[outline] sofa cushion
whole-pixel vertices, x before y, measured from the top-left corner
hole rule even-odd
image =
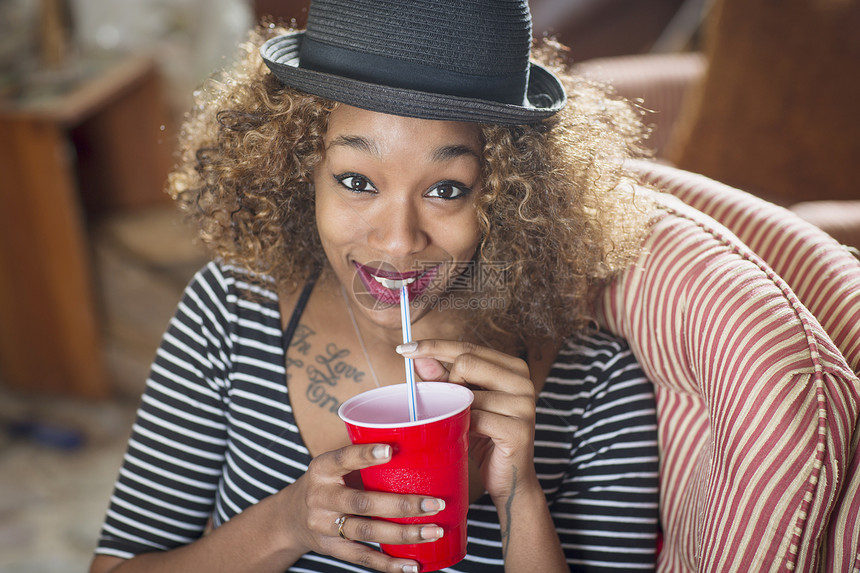
[[[648,161],[632,161],[627,166],[639,176],[643,183],[679,198],[688,205],[722,223],[780,276],[822,325],[856,374],[860,374],[860,261],[846,248],[840,245],[815,226],[784,208],[709,178],[667,165]],[[853,202],[842,202],[841,209],[856,209]]]
[[[672,196],[662,195],[642,259],[606,290],[597,311],[600,322],[611,331],[627,339],[656,388],[661,456],[661,519],[666,541],[659,562],[662,570],[809,570],[822,564],[819,548],[829,543],[828,521],[844,490],[853,456],[860,399],[860,382],[816,319],[799,301],[787,284],[759,257],[724,226]],[[839,543],[851,559],[856,552],[857,530],[853,525]]]

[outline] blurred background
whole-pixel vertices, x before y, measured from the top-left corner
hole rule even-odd
[[[163,190],[172,163],[176,133],[196,87],[215,70],[228,64],[235,47],[254,23],[264,17],[303,26],[306,15],[306,0],[0,0],[0,417],[0,572],[30,573],[86,571],[152,357],[186,282],[207,257]],[[648,143],[658,159],[694,169],[790,206],[812,199],[860,200],[853,176],[858,150],[858,2],[854,0],[788,0],[779,7],[739,0],[531,0],[535,36],[554,35],[570,47],[570,59],[582,74],[616,85],[617,93],[637,100],[655,129]],[[743,118],[739,102],[755,101],[750,118],[768,117],[775,124],[737,133],[709,133],[707,129],[732,123],[749,129],[750,121],[726,122],[719,109]],[[741,149],[771,170],[766,175],[719,150]],[[801,187],[780,181],[772,186],[773,173],[788,169],[802,179]],[[804,107],[807,124],[796,120],[788,105]],[[816,160],[798,142],[814,143]],[[724,102],[709,116],[709,102]],[[800,165],[812,164],[818,171],[803,172]]]

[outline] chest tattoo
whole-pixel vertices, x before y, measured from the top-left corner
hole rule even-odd
[[[315,338],[316,332],[305,325],[298,325],[289,349],[300,356],[294,357],[287,356],[287,380],[291,379],[290,368],[302,370],[307,375],[309,383],[305,392],[306,398],[321,409],[327,409],[335,414],[341,403],[332,393],[332,389],[342,382],[361,383],[365,377],[365,372],[353,364],[350,350],[333,343],[326,344],[324,348]]]
[[[308,356],[310,352],[310,343],[308,339],[316,332],[301,323],[294,332],[293,338],[289,346],[289,351],[300,355],[304,357]],[[304,369],[304,360],[288,353],[286,360],[286,377],[288,382],[292,377],[291,369]]]

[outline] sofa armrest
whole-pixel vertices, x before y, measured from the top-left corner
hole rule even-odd
[[[825,331],[782,278],[733,233],[709,217],[669,194],[660,194],[658,213],[641,259],[607,288],[596,313],[601,325],[626,338],[656,389],[660,454],[660,509],[665,542],[658,566],[660,571],[843,571],[856,560],[860,526],[856,521],[859,483],[857,445],[860,414],[860,382]]]

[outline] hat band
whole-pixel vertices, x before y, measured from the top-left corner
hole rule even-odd
[[[523,71],[507,76],[478,76],[449,71],[418,63],[342,48],[314,40],[305,34],[300,50],[300,68],[353,79],[378,85],[443,95],[465,97],[521,106],[526,102],[526,89],[528,82],[528,66]]]

